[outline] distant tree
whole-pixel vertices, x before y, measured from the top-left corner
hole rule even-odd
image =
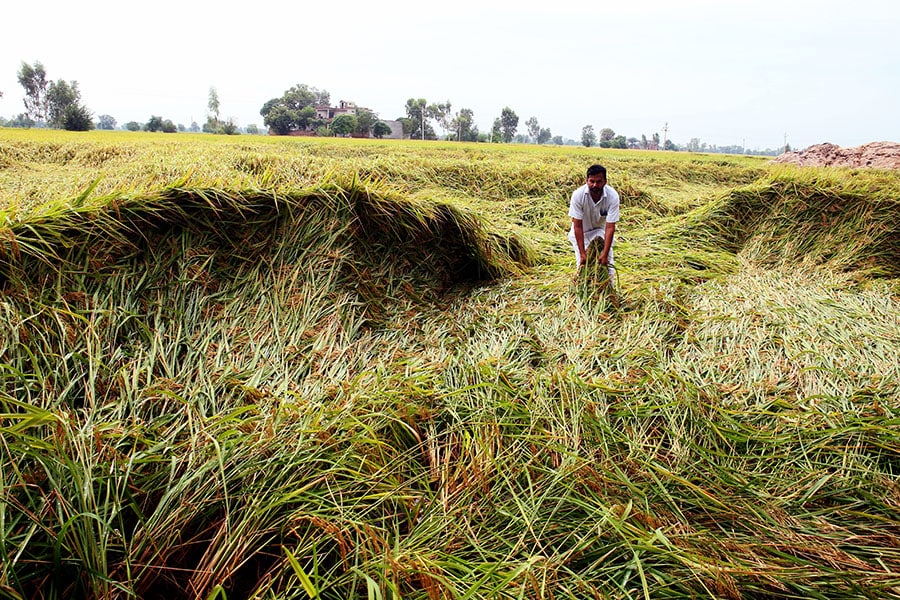
[[[637,138],[633,137],[629,137],[626,141],[628,149],[637,149],[639,146],[639,142]]]
[[[608,143],[612,141],[616,135],[613,129],[607,127],[600,130],[599,141],[601,146],[609,147],[612,145]],[[606,144],[603,143],[606,142]]]
[[[97,129],[106,130],[114,130],[117,125],[116,119],[111,116],[107,114],[103,114],[98,117]]]
[[[641,149],[645,149],[649,148],[649,144],[646,135],[642,134],[641,136],[640,147]]]
[[[596,135],[592,125],[585,125],[582,130],[581,141],[582,139],[582,145],[588,148],[592,146],[596,143]]]
[[[95,126],[92,113],[83,105],[72,105],[67,108],[63,120],[63,129],[70,131],[86,131],[93,130]]]
[[[165,133],[176,133],[178,130],[176,126],[171,120],[167,119],[162,121],[161,125],[159,129]]]
[[[230,117],[224,121],[220,123],[220,127],[219,132],[228,135],[239,135],[239,129],[234,119]]]
[[[201,131],[200,127],[196,121],[192,121],[192,122],[189,128],[189,132],[196,133]]]
[[[61,79],[56,82],[51,82],[47,88],[46,95],[48,126],[75,131],[86,131],[94,128],[91,112],[84,105],[80,104],[80,92],[76,81],[66,82]]]
[[[210,112],[208,116],[213,123],[215,129],[219,129],[219,121],[220,103],[217,91],[215,87],[210,87],[208,98],[208,108]]]
[[[186,132],[187,130],[185,126],[181,123],[180,122],[177,126],[178,133],[179,132]]]
[[[531,139],[536,143],[541,143],[537,141],[540,133],[540,126],[538,121],[535,116],[531,116],[525,123],[528,133]]]
[[[139,131],[142,129],[142,125],[139,123],[135,121],[131,121],[129,122],[128,122],[124,125],[125,129],[126,129],[130,131]]]
[[[444,135],[453,128],[451,124],[452,117],[451,112],[451,104],[449,100],[444,103],[435,103],[428,105],[426,111],[426,116],[435,120],[441,128]]]
[[[160,131],[163,126],[163,120],[161,116],[152,116],[148,121],[143,127],[144,131],[155,132]]]
[[[391,135],[392,131],[391,127],[382,121],[377,121],[372,128],[372,133],[376,139],[380,139],[387,135]]]
[[[660,145],[660,137],[658,133],[654,133],[652,136],[652,141],[654,145],[655,148],[659,149]]]
[[[551,141],[553,145],[563,145],[564,143],[562,136],[554,136]]]
[[[618,135],[613,138],[610,142],[610,148],[627,149],[627,141],[625,135]]]
[[[519,116],[508,106],[502,109],[500,117],[502,134],[504,142],[509,143],[513,138],[515,136],[519,120]]]
[[[278,134],[284,135],[296,130],[309,130],[315,126],[314,120],[316,112],[316,106],[330,104],[330,97],[329,92],[302,84],[298,84],[285,91],[283,97],[270,99],[263,106],[260,112],[264,119],[264,124]]]
[[[354,132],[355,134],[367,137],[371,134],[374,126],[378,120],[377,114],[368,109],[362,108],[357,108],[356,113],[356,118],[357,124]]]
[[[451,127],[456,133],[456,139],[459,141],[478,141],[479,137],[478,127],[474,123],[474,113],[472,109],[464,108],[459,111],[451,122]]]
[[[409,138],[415,126],[413,120],[407,117],[399,117],[395,119],[401,123],[402,132],[403,136]]]
[[[537,138],[537,144],[546,144],[551,138],[551,132],[549,128],[542,128],[539,132]]]
[[[490,139],[492,143],[498,143],[502,142],[503,138],[502,127],[502,122],[500,117],[496,117],[492,125],[491,135]]]
[[[40,62],[35,62],[32,67],[23,61],[18,74],[18,80],[25,90],[24,106],[26,110],[25,115],[30,119],[43,122],[47,121],[48,106],[46,94],[49,84],[44,67]]]
[[[678,149],[674,143],[669,139],[667,139],[664,145],[664,150],[671,151],[675,151]]]
[[[20,114],[6,122],[5,126],[13,128],[30,128],[36,125],[35,121],[31,119],[28,115],[24,113],[20,113]]]
[[[406,103],[406,113],[411,125],[411,129],[409,135],[411,139],[437,139],[432,127],[429,122],[431,116],[426,99],[422,98],[417,99],[409,98]]]
[[[355,131],[357,126],[357,119],[355,116],[347,114],[343,114],[336,117],[331,124],[331,130],[335,135],[344,136],[349,135]]]
[[[258,126],[255,124],[248,124],[245,128],[246,133],[250,135],[258,135],[260,132]]]

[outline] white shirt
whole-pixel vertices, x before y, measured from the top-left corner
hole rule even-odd
[[[620,201],[618,193],[609,185],[604,186],[600,200],[595,203],[590,194],[587,183],[573,192],[569,210],[569,217],[582,220],[583,230],[587,232],[596,229],[605,229],[606,223],[617,223],[620,215]],[[571,231],[575,231],[573,226]]]

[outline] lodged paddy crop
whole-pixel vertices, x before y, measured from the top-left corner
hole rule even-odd
[[[757,158],[564,148],[383,141],[0,130],[0,596],[11,598],[397,598],[899,598],[900,592],[900,177],[896,172],[775,166]],[[589,265],[576,275],[566,234],[568,197],[592,162],[603,163],[622,198],[615,286]]]

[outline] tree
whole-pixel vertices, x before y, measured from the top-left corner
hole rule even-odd
[[[451,128],[455,131],[457,141],[478,141],[478,130],[474,123],[474,113],[471,109],[465,108],[458,112],[451,122]]]
[[[36,62],[32,67],[23,61],[18,74],[18,80],[25,90],[24,106],[26,110],[25,115],[30,119],[46,123],[48,108],[46,95],[49,83],[46,77],[46,72],[41,62]]]
[[[437,139],[432,127],[428,121],[431,117],[426,99],[422,98],[417,99],[409,98],[406,103],[406,112],[411,126],[410,135],[410,139]]]
[[[673,142],[669,139],[667,139],[664,145],[664,150],[675,151],[677,150],[677,148]]]
[[[114,130],[117,124],[116,119],[111,116],[107,114],[103,114],[98,117],[97,128],[103,130]]]
[[[72,131],[86,131],[94,128],[91,112],[84,105],[80,104],[80,93],[76,80],[68,83],[61,79],[59,81],[50,83],[46,92],[47,118],[48,125]]]
[[[614,139],[616,134],[613,129],[609,128],[603,128],[600,132],[599,140],[603,146],[603,142],[610,142]]]
[[[445,136],[448,131],[453,129],[451,122],[451,104],[449,100],[444,103],[436,103],[428,105],[426,116],[435,120],[440,126]]]
[[[392,131],[391,127],[382,121],[377,121],[372,128],[372,133],[376,139],[380,139],[387,135],[391,135]]]
[[[502,122],[499,116],[494,121],[492,125],[491,135],[490,139],[492,143],[499,143],[503,140],[502,131]]]
[[[255,124],[248,124],[245,128],[246,133],[252,135],[256,135],[260,133],[258,126]]]
[[[563,145],[564,142],[562,136],[554,136],[551,141],[553,145]]]
[[[532,140],[536,143],[541,143],[537,141],[540,133],[540,126],[538,121],[535,116],[531,116],[525,123],[528,133]]]
[[[356,127],[353,133],[361,136],[368,137],[372,131],[374,126],[378,120],[377,114],[368,109],[362,108],[356,108]]]
[[[176,133],[178,130],[176,125],[170,120],[166,119],[161,123],[160,130],[165,133]]]
[[[144,126],[143,129],[146,131],[155,132],[160,131],[163,127],[163,120],[161,116],[152,116]]]
[[[128,130],[131,131],[140,131],[142,128],[141,124],[135,121],[131,121],[127,123],[126,123],[124,127]]]
[[[502,134],[504,142],[509,143],[513,138],[515,136],[519,120],[519,118],[513,110],[509,107],[503,107],[500,118]]]
[[[283,97],[270,99],[263,106],[260,112],[264,119],[264,125],[272,129],[275,133],[284,135],[296,130],[311,130],[315,125],[316,106],[330,104],[330,97],[329,92],[302,84],[298,84],[285,91]]]
[[[548,142],[551,138],[552,134],[549,128],[542,128],[539,132],[537,138],[537,144],[544,144]]]
[[[581,139],[582,139],[582,145],[588,148],[592,146],[596,143],[596,135],[594,132],[592,125],[587,125],[583,127]]]
[[[217,91],[215,87],[209,87],[208,108],[210,112],[209,118],[211,119],[214,125],[215,129],[218,129],[219,123],[219,119],[220,103]]]
[[[336,117],[331,124],[331,130],[335,135],[344,136],[351,134],[356,130],[357,124],[357,119],[355,116],[347,114],[343,114]]]
[[[13,128],[29,128],[34,127],[35,123],[26,113],[21,113],[10,120],[6,122],[5,126]]]

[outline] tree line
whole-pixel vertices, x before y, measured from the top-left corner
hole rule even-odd
[[[555,136],[533,116],[524,122],[525,132],[519,133],[519,117],[509,105],[502,109],[487,132],[479,131],[472,108],[464,108],[454,111],[450,100],[435,102],[411,97],[405,102],[405,114],[394,119],[401,124],[403,137],[411,139],[501,143],[521,143],[578,145],[578,141]],[[323,115],[318,108],[330,106],[330,93],[304,84],[298,84],[286,90],[282,96],[265,102],[260,111],[264,125],[272,133],[285,135],[297,132],[321,136],[354,136],[382,138],[392,133],[393,129],[372,110],[354,106],[333,117]],[[82,101],[78,81],[50,80],[42,63],[38,61],[31,65],[23,62],[16,76],[25,93],[24,112],[8,120],[0,117],[0,126],[15,127],[43,126],[76,131],[99,129],[116,129],[118,122],[108,114],[99,115],[95,124],[91,112]],[[659,133],[638,138],[624,136],[607,127],[596,132],[591,124],[582,128],[580,144],[586,147],[732,153],[776,155],[786,148],[748,151],[741,146],[722,146],[708,145],[695,138],[682,147],[667,139],[661,145]],[[221,119],[221,104],[216,87],[209,89],[207,121],[201,126],[193,121],[189,128],[153,114],[144,124],[132,120],[122,126],[128,130],[172,133],[182,131],[228,134],[240,133],[234,118]],[[250,134],[263,133],[254,125],[248,125],[244,130]]]

